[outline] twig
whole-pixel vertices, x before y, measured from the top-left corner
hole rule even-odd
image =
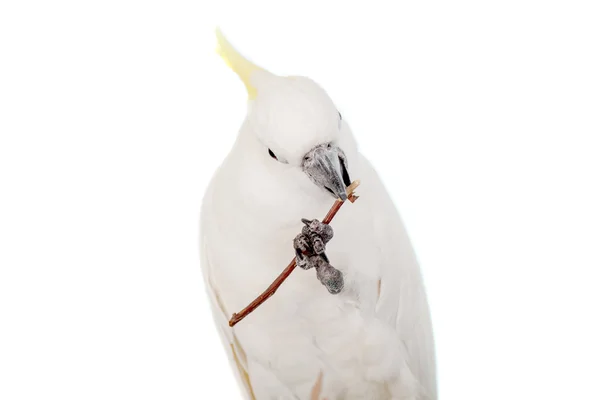
[[[289,264],[268,288],[246,307],[238,313],[234,313],[229,321],[229,326],[232,327],[242,320],[275,293],[281,285],[289,276],[296,267],[295,257]],[[328,225],[344,203],[344,201],[337,199],[325,217],[322,222]],[[359,197],[354,195],[354,191],[360,184],[360,180],[356,180],[349,185],[346,190],[347,191],[348,199],[352,204]]]

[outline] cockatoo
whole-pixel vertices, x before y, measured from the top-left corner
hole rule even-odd
[[[319,399],[403,399],[420,400],[437,398],[434,345],[429,308],[419,265],[401,218],[374,168],[358,151],[357,144],[348,124],[324,89],[309,78],[300,76],[278,76],[254,64],[237,51],[217,28],[218,53],[244,83],[248,94],[247,114],[232,149],[214,175],[204,195],[201,214],[201,261],[205,284],[216,324],[246,399],[310,399],[318,383]],[[299,266],[273,296],[232,329],[228,324],[229,317],[246,306],[268,287],[294,256]],[[344,200],[351,180],[360,179],[359,200],[342,208],[328,227],[319,222],[337,198]]]

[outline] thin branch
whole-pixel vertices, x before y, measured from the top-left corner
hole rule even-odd
[[[276,292],[281,285],[289,276],[296,267],[295,257],[289,264],[268,288],[246,307],[238,313],[234,313],[229,321],[229,325],[231,328],[252,312]],[[322,222],[326,224],[330,223],[345,201],[338,199],[334,203]],[[354,195],[354,191],[360,184],[360,180],[356,180],[347,187],[348,200],[352,203],[359,197]]]

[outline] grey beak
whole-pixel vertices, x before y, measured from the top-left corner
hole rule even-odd
[[[333,196],[342,200],[347,200],[346,188],[351,182],[348,174],[345,155],[339,147],[331,144],[321,144],[309,151],[304,157],[302,165],[303,170],[316,185],[330,192]]]

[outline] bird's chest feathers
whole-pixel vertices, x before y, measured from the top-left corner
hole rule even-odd
[[[276,294],[254,312],[259,317],[266,317],[270,320],[284,319],[294,315],[300,316],[308,321],[326,317],[329,312],[335,313],[342,309],[353,308],[362,313],[373,314],[378,294],[378,282],[380,270],[379,254],[372,229],[368,219],[361,218],[360,213],[352,213],[350,208],[355,205],[343,205],[348,209],[340,211],[331,224],[334,230],[334,238],[327,244],[326,253],[331,264],[344,274],[344,289],[339,295],[330,294],[317,278],[315,269],[304,270],[297,267],[279,289]],[[228,302],[235,311],[244,307],[270,285],[277,276],[294,257],[293,239],[300,232],[302,225],[300,221],[287,225],[278,224],[278,229],[270,228],[268,220],[250,235],[246,234],[233,235],[229,236],[231,248],[230,259],[222,263],[219,273],[228,287],[227,292],[232,295]]]

